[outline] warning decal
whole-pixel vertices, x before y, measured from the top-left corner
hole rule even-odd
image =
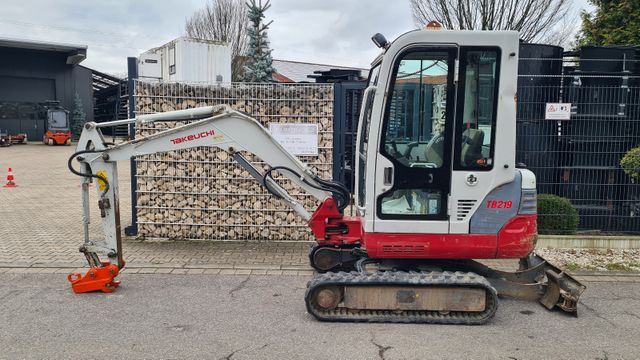
[[[546,103],[545,114],[545,120],[570,120],[571,116],[571,103]]]
[[[99,189],[100,191],[104,191],[106,187],[106,183],[101,179],[99,177],[98,181]],[[96,174],[96,175],[108,180],[107,176],[106,171],[98,171]]]

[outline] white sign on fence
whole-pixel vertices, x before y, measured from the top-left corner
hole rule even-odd
[[[318,155],[318,124],[305,124],[297,123],[293,124],[271,123],[269,125],[269,130],[274,138],[288,151],[295,155]]]
[[[570,120],[571,116],[571,103],[546,103],[545,116],[545,120]]]

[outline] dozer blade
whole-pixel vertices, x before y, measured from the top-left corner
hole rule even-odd
[[[577,317],[577,305],[581,294],[585,291],[586,287],[570,275],[553,265],[537,254],[533,253],[526,258],[520,259],[520,270],[513,272],[506,272],[493,269],[475,261],[444,261],[439,264],[445,270],[453,270],[474,272],[486,278],[497,291],[499,296],[509,297],[519,299],[536,300],[550,310],[556,307]]]
[[[305,299],[308,312],[321,321],[360,322],[440,323],[445,324],[482,324],[494,316],[498,305],[497,292],[484,278],[476,274],[460,272],[419,272],[386,271],[382,272],[331,272],[318,275],[308,283]]]
[[[559,308],[577,317],[577,305],[581,294],[585,291],[586,287],[570,275],[551,264],[543,258],[533,252],[529,257],[522,260],[521,263],[525,268],[528,264],[530,268],[523,271],[529,271],[542,268],[546,277],[546,291],[539,300],[546,308],[550,310],[557,306]]]

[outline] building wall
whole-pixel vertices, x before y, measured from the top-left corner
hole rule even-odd
[[[93,121],[93,98],[91,70],[80,66],[66,65],[67,54],[62,53],[37,50],[10,48],[0,47],[0,105],[10,103],[15,107],[17,103],[38,103],[48,100],[58,100],[63,107],[70,111],[73,111],[75,91],[80,95],[88,121]],[[15,118],[14,111],[4,111],[0,110],[0,128],[6,128],[13,132],[27,132],[31,140],[40,140],[44,131],[44,120],[28,119],[23,114],[22,119]]]

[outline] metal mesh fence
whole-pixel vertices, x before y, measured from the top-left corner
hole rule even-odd
[[[640,77],[624,69],[618,72],[580,72],[578,62],[571,63],[563,59],[520,59],[518,85],[516,159],[536,174],[539,194],[549,194],[566,198],[577,212],[577,216],[570,215],[557,206],[541,206],[542,215],[541,232],[565,233],[571,231],[567,224],[575,220],[579,230],[612,233],[640,233],[640,186],[620,167],[620,160],[629,149],[640,145]],[[137,165],[137,210],[140,235],[148,237],[202,239],[308,240],[310,234],[304,221],[264,190],[224,152],[209,147],[139,157]],[[136,113],[141,114],[219,104],[228,104],[255,117],[265,126],[272,122],[287,123],[317,123],[319,127],[319,156],[301,156],[301,160],[316,168],[321,177],[332,178],[332,152],[343,152],[351,145],[344,141],[334,149],[333,134],[333,86],[324,84],[232,84],[218,85],[136,82]],[[571,103],[571,120],[547,120],[545,112],[548,103]],[[552,64],[556,74],[522,74],[522,70],[529,67],[528,61]],[[284,180],[283,185],[312,212],[317,205],[314,200]],[[146,135],[179,123],[154,123],[137,131],[137,135]],[[249,154],[245,154],[258,168],[267,169],[259,159]],[[548,223],[555,223],[553,230],[543,228]]]
[[[224,151],[214,148],[202,147],[138,157],[136,170],[137,184],[136,194],[139,235],[152,238],[204,239],[226,240],[282,240],[307,241],[311,235],[305,221],[264,189]],[[245,83],[215,84],[154,83],[138,81],[135,87],[136,115],[228,103],[234,109],[248,113],[266,127],[271,123],[306,123],[318,124],[318,156],[299,156],[301,160],[317,170],[318,175],[326,179],[332,179],[332,137],[333,87],[325,84],[249,84]],[[317,207],[316,201],[290,182],[276,176],[280,184],[311,212]],[[183,122],[156,122],[136,129],[136,136],[143,136],[183,124]],[[259,169],[265,170],[269,167],[254,154],[242,154]]]
[[[577,230],[618,233],[623,232],[640,232],[640,195],[638,183],[622,170],[619,162],[628,150],[640,145],[640,78],[629,71],[612,72],[580,71],[568,64],[565,58],[563,75],[520,75],[518,83],[517,128],[517,161],[523,163],[536,174],[539,194],[550,194],[566,198],[577,211],[578,217],[573,216],[562,210],[555,200],[541,197],[547,203],[540,205],[541,217],[539,224],[541,232],[561,233],[571,232],[569,222],[578,221]],[[547,120],[545,112],[549,103],[571,103],[570,120]],[[545,61],[562,63],[563,59],[521,59],[520,68],[531,62]]]

